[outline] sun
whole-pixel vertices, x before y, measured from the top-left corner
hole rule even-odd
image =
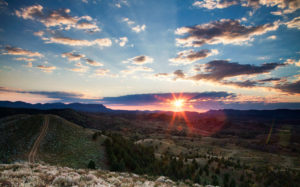
[[[176,99],[173,101],[173,105],[177,108],[179,108],[183,107],[184,103],[184,100],[182,99]]]

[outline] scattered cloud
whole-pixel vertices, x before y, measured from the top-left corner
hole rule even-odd
[[[82,63],[79,62],[75,64],[76,67],[75,68],[71,68],[70,71],[81,73],[84,73],[88,71],[89,67],[82,64]]]
[[[50,73],[53,72],[54,69],[55,71],[56,67],[54,66],[47,66],[43,65],[40,65],[36,66],[36,67],[44,72]]]
[[[66,58],[70,61],[78,61],[85,57],[85,55],[83,54],[79,54],[71,52],[66,52],[68,53],[62,53],[61,57],[62,56],[64,58]]]
[[[276,35],[272,35],[268,37],[267,38],[267,39],[272,40],[278,39],[277,38],[277,36]]]
[[[285,62],[285,64],[299,66],[300,68],[300,58],[298,61],[294,59],[287,59]]]
[[[143,66],[127,66],[127,69],[121,71],[121,73],[126,74],[132,74],[136,72],[151,72],[155,71],[151,68]]]
[[[276,15],[280,15],[292,13],[299,9],[300,5],[299,0],[278,0],[274,1],[270,0],[203,0],[201,1],[195,1],[192,5],[199,8],[214,9],[223,9],[234,5],[238,5],[255,8],[256,9],[260,7],[260,6],[273,7],[277,7],[279,10],[273,13]]]
[[[219,0],[204,0],[202,1],[195,1],[193,4],[193,6],[201,8],[212,9],[221,9],[226,8],[230,6],[238,4],[240,2],[237,0],[221,0],[223,1]]]
[[[115,4],[116,7],[119,8],[120,8],[125,5],[125,6],[129,6],[128,2],[126,1],[128,0],[118,0]]]
[[[63,54],[61,56],[68,59],[70,61],[78,61],[82,60],[82,59],[86,61],[86,63],[92,66],[103,66],[103,63],[95,61],[95,60],[88,58],[85,57],[87,56],[83,54],[79,54],[74,52],[69,52],[65,53],[61,53]]]
[[[168,73],[158,73],[153,76],[158,77],[167,77],[171,75]]]
[[[94,66],[102,66],[104,65],[100,62],[95,61],[91,59],[86,58],[86,61],[89,65]]]
[[[119,40],[119,45],[122,47],[124,47],[128,41],[128,38],[126,37],[120,37]]]
[[[96,72],[94,74],[97,76],[105,76],[109,71],[110,70],[106,69],[101,68],[94,71]]]
[[[37,59],[32,58],[22,57],[17,57],[19,58],[14,58],[15,60],[20,61],[32,62],[36,60]]]
[[[176,29],[175,34],[185,36],[182,38],[176,38],[176,42],[178,46],[191,47],[199,47],[205,44],[217,44],[221,43],[224,44],[241,44],[253,40],[254,35],[255,36],[264,34],[270,31],[273,31],[277,29],[279,25],[279,22],[269,23],[263,25],[255,26],[251,26],[241,25],[239,20],[221,19],[221,20],[212,22],[205,24],[198,25],[187,27],[181,27]]]
[[[42,54],[38,52],[34,52],[20,48],[8,46],[6,46],[5,49],[6,52],[5,52],[1,54],[10,55],[22,56],[33,57],[43,57],[43,55]]]
[[[185,75],[182,70],[175,70],[177,71],[173,71],[175,72],[173,73],[175,77],[174,76],[174,80],[181,79],[185,78]]]
[[[192,50],[188,50],[180,51],[175,58],[174,58],[169,59],[169,61],[176,65],[185,64],[190,64],[196,61],[203,59],[212,55],[215,55],[219,53],[218,50],[214,49],[211,50],[205,49],[199,51],[195,51],[191,49]]]
[[[96,24],[95,22],[90,22],[94,20],[89,16],[88,16],[76,17],[78,16],[72,17],[70,14],[71,10],[69,9],[63,9],[44,11],[44,7],[41,5],[32,5],[15,11],[15,14],[19,17],[26,19],[34,20],[38,21],[42,23],[48,28],[53,27],[57,27],[60,29],[68,30],[71,28],[75,28],[80,30],[84,30],[90,32],[98,32],[101,30]]]
[[[292,20],[285,23],[285,25],[289,28],[295,28],[299,30],[300,30],[300,16],[298,17],[296,17],[292,19]],[[300,5],[300,2],[299,3]]]
[[[142,32],[140,31],[145,31],[146,27],[146,26],[145,24],[141,25],[135,24],[136,23],[128,18],[123,18],[122,21],[127,23],[127,24],[132,30],[133,31],[137,33]]]
[[[125,63],[131,63],[137,65],[141,65],[149,63],[152,63],[154,59],[148,56],[143,55],[139,55],[141,56],[138,56],[128,59],[122,62]]]
[[[51,38],[46,38],[46,43],[54,43],[66,45],[73,46],[87,46],[98,45],[100,47],[108,47],[112,45],[112,43],[110,39],[109,38],[105,38],[92,40],[85,40],[75,39],[67,37],[49,37]]]

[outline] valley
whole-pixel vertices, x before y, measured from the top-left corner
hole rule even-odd
[[[13,163],[17,161],[26,161],[43,163],[65,167],[78,168],[89,168],[92,161],[95,168],[103,170],[111,170],[121,172],[132,172],[138,174],[147,174],[151,176],[166,176],[175,181],[181,181],[187,184],[199,183],[203,185],[238,186],[251,186],[255,185],[278,186],[289,181],[290,186],[297,186],[300,174],[299,126],[297,117],[300,111],[294,110],[254,111],[211,111],[201,114],[189,112],[185,112],[186,119],[183,115],[167,112],[115,112],[95,113],[78,111],[70,109],[57,109],[47,110],[16,108],[0,108],[2,116],[0,120],[1,145],[2,149],[0,156],[2,163]],[[286,121],[280,114],[296,117]]]

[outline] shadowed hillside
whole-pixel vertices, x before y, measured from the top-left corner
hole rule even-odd
[[[36,160],[38,160],[53,164],[78,168],[86,168],[91,159],[95,162],[97,167],[106,168],[105,151],[101,145],[105,138],[105,137],[99,135],[97,139],[93,139],[93,135],[97,130],[86,129],[55,115],[47,115],[49,119],[49,126],[45,135],[41,141],[37,151]],[[27,160],[30,150],[40,133],[45,115],[15,115],[0,119],[1,134],[0,147],[2,147],[0,156],[2,162],[10,162],[18,160]]]

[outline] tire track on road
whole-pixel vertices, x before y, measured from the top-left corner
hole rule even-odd
[[[40,134],[34,143],[34,144],[28,156],[28,161],[31,163],[35,162],[36,156],[36,154],[40,145],[41,140],[43,139],[47,132],[49,123],[49,118],[50,117],[46,116],[45,117],[42,130],[41,130]]]

